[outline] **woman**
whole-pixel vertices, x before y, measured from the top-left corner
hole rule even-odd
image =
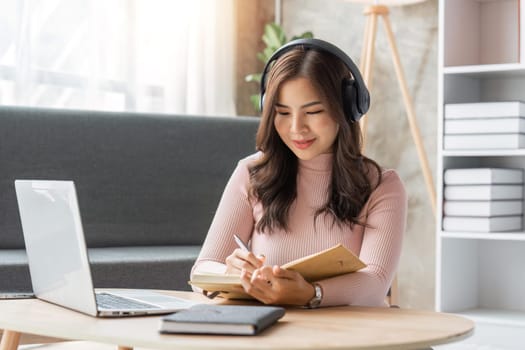
[[[263,73],[263,104],[262,116],[256,139],[257,153],[240,160],[226,187],[198,259],[191,272],[241,273],[242,286],[247,293],[264,303],[309,306],[353,305],[384,306],[384,299],[397,268],[406,221],[407,199],[403,184],[395,171],[381,169],[375,162],[361,154],[362,139],[357,121],[368,107],[368,101],[363,102],[363,96],[368,94],[362,80],[357,69],[348,56],[334,46],[321,40],[310,39],[289,44],[271,59]],[[319,281],[313,284],[309,283],[298,273],[280,268],[286,262],[329,248],[340,243],[351,250],[368,266],[357,272]],[[249,252],[239,248],[233,238],[234,233],[252,246]]]

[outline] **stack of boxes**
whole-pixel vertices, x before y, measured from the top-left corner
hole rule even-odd
[[[444,149],[451,150],[501,149],[516,149],[525,148],[525,104],[519,101],[512,101],[510,102],[489,102],[446,104],[444,116]]]
[[[523,208],[523,169],[497,168],[470,168],[466,169],[447,169],[444,173],[444,204],[443,231],[469,232],[493,232],[516,231],[522,230]]]

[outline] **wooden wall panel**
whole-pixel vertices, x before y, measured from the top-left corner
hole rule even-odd
[[[249,74],[262,71],[264,65],[256,58],[256,54],[264,48],[264,44],[261,38],[265,24],[274,20],[274,1],[264,0],[235,0],[235,57],[236,101],[237,115],[259,115],[253,107],[250,100],[250,95],[258,93],[259,89],[257,83],[249,83],[245,82],[245,76]]]

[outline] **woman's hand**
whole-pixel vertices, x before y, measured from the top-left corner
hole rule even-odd
[[[240,274],[242,269],[251,275],[252,272],[257,269],[262,267],[264,262],[264,256],[257,257],[251,252],[246,251],[241,249],[235,249],[233,253],[225,259],[226,265],[226,274]]]
[[[315,293],[313,285],[308,282],[297,272],[285,270],[278,266],[263,266],[252,271],[244,270],[241,271],[241,283],[245,291],[252,296],[265,304],[290,305],[305,305],[314,297]]]

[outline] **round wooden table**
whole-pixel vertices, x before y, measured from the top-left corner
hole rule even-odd
[[[152,349],[205,350],[215,349],[220,350],[284,349],[288,350],[319,349],[417,349],[460,340],[470,335],[474,327],[474,322],[456,315],[426,311],[399,308],[335,307],[314,309],[288,308],[284,317],[275,325],[256,336],[180,335],[163,335],[158,333],[161,316],[133,317],[113,319],[102,319],[89,316],[36,299],[0,300],[0,329],[5,329],[0,350],[13,350],[17,348],[21,332],[66,339],[89,341],[118,345],[120,349],[130,349],[136,347]],[[178,296],[209,303],[218,301],[211,301],[199,294],[187,292],[169,292]]]

